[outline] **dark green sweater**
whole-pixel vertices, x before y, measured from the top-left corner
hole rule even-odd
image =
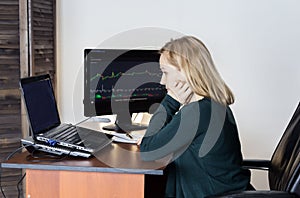
[[[230,191],[241,190],[245,190],[250,181],[250,171],[241,168],[242,159],[241,148],[236,125],[234,117],[229,107],[223,106],[207,98],[189,104],[180,109],[180,104],[167,94],[160,106],[153,115],[140,147],[142,159],[146,161],[162,159],[167,156],[172,156],[172,162],[167,166],[166,171],[168,178],[165,197],[182,197],[191,198],[195,197],[199,198],[211,195]]]

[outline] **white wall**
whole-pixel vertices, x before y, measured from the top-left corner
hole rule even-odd
[[[59,91],[58,96],[60,113],[63,121],[75,123],[83,118],[82,107],[83,71],[83,51],[85,47],[107,46],[136,47],[144,44],[160,47],[166,40],[167,30],[196,36],[206,43],[212,54],[220,72],[235,94],[237,102],[232,106],[238,123],[243,150],[245,158],[270,158],[272,153],[300,98],[300,61],[299,57],[300,49],[300,0],[228,0],[224,1],[210,0],[186,0],[150,1],[130,0],[126,1],[80,0],[62,0],[57,2],[58,44],[58,79]],[[255,172],[252,183],[258,188],[266,188],[265,182],[267,179],[265,174]],[[145,30],[149,30],[151,34],[146,36]],[[124,35],[129,37],[124,40]]]

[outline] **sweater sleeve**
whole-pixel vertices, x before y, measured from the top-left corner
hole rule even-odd
[[[194,137],[197,132],[199,120],[199,107],[198,103],[192,103],[185,106],[179,111],[180,103],[179,103],[171,97],[167,95],[157,110],[153,115],[150,121],[148,128],[140,146],[141,156],[143,160],[148,161],[153,160],[157,160],[165,157],[171,155],[175,157],[182,153],[192,141]]]
[[[162,101],[160,105],[154,113],[151,119],[145,135],[145,137],[150,136],[154,134],[160,130],[161,128],[165,127],[165,125],[171,121],[173,117],[179,109],[180,105],[181,104],[170,96],[168,94]]]

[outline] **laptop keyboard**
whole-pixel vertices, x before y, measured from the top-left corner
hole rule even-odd
[[[55,137],[58,138],[62,140],[65,140],[69,138],[71,134],[72,135],[73,135],[77,133],[76,130],[76,128],[75,127],[71,127],[65,130],[60,134]]]
[[[64,125],[49,134],[47,134],[47,137],[51,139],[63,141],[76,144],[77,142],[78,144],[81,140],[77,132],[76,126],[68,125]]]
[[[47,137],[52,138],[53,138],[60,135],[62,132],[70,127],[69,125],[63,125],[58,127],[57,127],[53,129],[47,133]]]

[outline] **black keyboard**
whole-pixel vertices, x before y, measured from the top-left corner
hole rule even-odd
[[[54,131],[47,134],[47,136],[49,139],[62,141],[75,144],[79,143],[81,140],[77,132],[76,126],[70,125],[64,125],[60,127],[55,129]]]

